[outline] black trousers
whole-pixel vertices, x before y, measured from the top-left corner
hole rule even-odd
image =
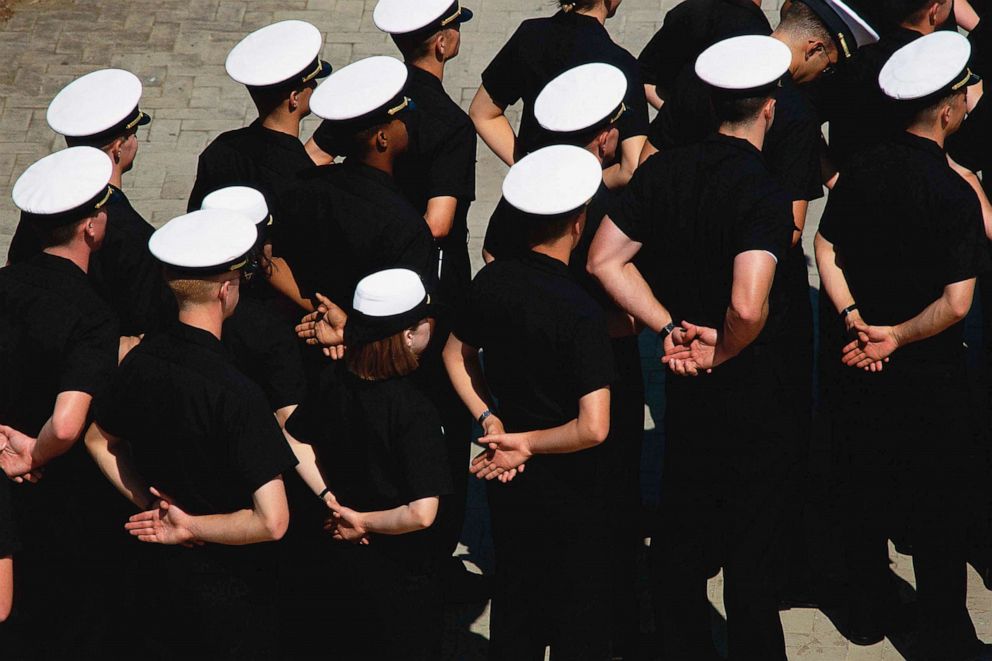
[[[611,388],[610,435],[597,450],[600,454],[601,477],[608,514],[606,522],[610,527],[611,612],[613,649],[614,653],[627,653],[635,642],[639,629],[636,594],[636,553],[641,544],[640,515],[641,506],[640,469],[644,429],[644,387],[638,337],[632,336],[611,340],[617,368],[618,378]]]
[[[966,606],[966,575],[965,571],[967,486],[982,479],[973,472],[983,464],[975,461],[978,451],[971,431],[968,392],[963,363],[940,368],[908,371],[905,363],[896,363],[898,353],[884,372],[877,374],[852,373],[846,378],[845,405],[839,407],[838,435],[845,550],[853,609],[884,616],[893,601],[888,579],[888,537],[904,536],[913,544],[913,562],[917,588],[921,645],[935,659],[966,658],[977,640]]]
[[[582,503],[521,502],[498,492],[502,484],[489,483],[489,496],[495,552],[496,584],[491,606],[489,660],[494,661],[542,661],[548,645],[555,661],[604,661],[610,658],[610,549],[603,507]]]
[[[374,539],[368,547],[330,541],[324,544],[326,563],[322,586],[324,590],[324,623],[322,629],[310,633],[321,639],[320,644],[324,652],[321,658],[348,661],[383,659],[402,661],[435,661],[440,658],[443,627],[443,611],[440,582],[435,572],[424,566],[415,567],[376,549]]]
[[[695,381],[668,381],[666,405],[666,446],[659,533],[652,541],[655,613],[664,659],[716,659],[706,590],[707,579],[722,566],[730,659],[785,660],[784,637],[778,611],[784,548],[795,516],[798,468],[795,409],[788,404],[782,376],[766,375],[762,380],[737,385],[708,381],[706,375]]]

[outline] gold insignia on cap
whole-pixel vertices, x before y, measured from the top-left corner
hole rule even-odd
[[[460,17],[462,13],[460,2],[458,2],[457,7],[455,13],[447,18],[443,19],[440,24],[442,28],[446,26]]]

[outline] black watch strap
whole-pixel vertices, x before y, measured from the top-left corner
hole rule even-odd
[[[846,319],[850,313],[858,309],[856,302],[844,308],[841,312],[841,316]]]
[[[485,420],[489,417],[493,415],[492,409],[487,409],[481,413],[477,420],[479,425],[482,426]]]
[[[659,334],[662,341],[664,341],[670,335],[674,332],[675,328],[674,322],[670,321],[666,326],[662,328]]]

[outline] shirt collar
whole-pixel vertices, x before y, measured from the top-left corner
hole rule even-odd
[[[763,159],[762,152],[751,143],[744,139],[731,136],[720,133],[716,133],[707,138],[707,141],[729,145],[742,150],[753,154]]]
[[[174,337],[191,344],[205,348],[226,358],[229,358],[228,353],[221,341],[208,331],[189,325],[177,320],[171,328],[170,334]]]
[[[569,279],[573,279],[572,274],[567,264],[557,259],[544,254],[529,249],[525,254],[521,255],[518,259],[523,263],[538,270]]]
[[[44,268],[72,277],[77,277],[86,278],[86,273],[70,260],[41,250],[33,259],[36,264]]]
[[[443,85],[441,80],[431,73],[413,65],[407,64],[407,68],[409,73],[409,77],[408,86],[412,83],[419,83],[438,90],[443,90]]]
[[[286,133],[268,128],[263,125],[261,118],[258,118],[250,124],[250,128],[258,133],[271,143],[295,151],[302,151],[305,155],[306,151],[300,139]]]
[[[376,182],[391,189],[398,189],[393,176],[377,168],[368,165],[354,158],[347,158],[343,161],[342,165],[359,176]]]
[[[931,139],[915,135],[907,131],[903,131],[897,139],[901,143],[916,149],[919,149],[930,154],[941,161],[946,162],[946,154],[943,148],[936,142]]]
[[[603,32],[607,32],[605,26],[594,17],[574,11],[567,12],[560,10],[552,17],[555,19],[579,25],[586,21],[588,26],[594,26]]]

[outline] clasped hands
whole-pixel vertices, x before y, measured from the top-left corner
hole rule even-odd
[[[0,425],[0,467],[10,480],[18,484],[29,483],[33,484],[38,482],[44,473],[42,467],[36,466],[33,454],[37,439],[8,426]]]
[[[853,310],[845,319],[845,323],[850,342],[843,347],[841,360],[846,366],[859,368],[869,372],[881,372],[885,363],[889,362],[889,358],[900,346],[898,334],[893,326],[872,326],[864,322],[857,310]]]
[[[479,479],[491,480],[496,479],[503,483],[508,483],[525,470],[527,462],[532,455],[527,439],[527,435],[523,433],[506,433],[501,420],[495,415],[491,415],[483,421],[483,436],[476,441],[485,449],[471,461],[470,472]]]
[[[664,354],[662,360],[672,373],[681,376],[697,376],[702,372],[710,374],[715,366],[716,348],[719,341],[719,334],[716,329],[693,324],[683,320],[663,341]]]
[[[369,534],[367,530],[361,513],[346,507],[340,504],[333,493],[328,491],[323,499],[330,512],[330,516],[324,522],[324,530],[332,535],[333,539],[354,544],[369,545]]]

